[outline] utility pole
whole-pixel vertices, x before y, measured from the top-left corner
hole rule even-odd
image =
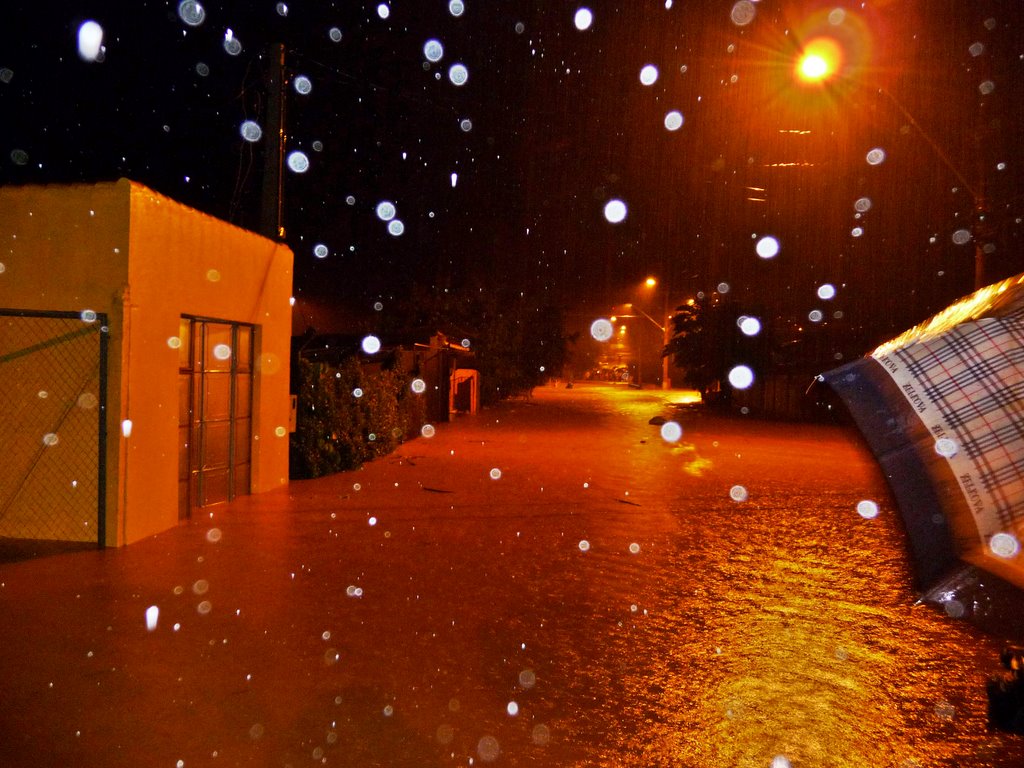
[[[283,169],[285,145],[284,120],[285,102],[284,96],[285,84],[285,46],[281,43],[273,43],[268,50],[268,67],[266,83],[267,105],[266,124],[260,219],[260,234],[274,240],[282,240],[285,234],[282,211]]]

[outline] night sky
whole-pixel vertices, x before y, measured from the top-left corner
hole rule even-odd
[[[642,278],[657,275],[663,304],[717,291],[765,320],[778,336],[800,332],[817,309],[839,354],[856,354],[972,289],[974,243],[962,233],[985,238],[990,280],[1024,270],[1021,242],[1024,211],[1024,3],[878,0],[849,6],[812,2],[775,2],[468,0],[410,0],[378,2],[205,2],[199,25],[193,2],[22,2],[6,3],[4,43],[0,48],[0,184],[91,182],[128,177],[198,210],[257,230],[267,133],[254,143],[241,136],[245,120],[267,129],[269,53],[276,42],[286,48],[285,153],[304,152],[309,170],[283,172],[283,223],[296,259],[295,291],[300,303],[335,305],[352,313],[397,311],[414,286],[459,292],[514,287],[582,319],[614,303],[638,299]],[[840,75],[823,87],[799,86],[792,75],[794,57],[809,40],[825,34],[846,54]],[[79,56],[79,30],[90,19],[102,27],[103,53],[93,62]],[[774,259],[759,259],[754,246],[765,234],[777,237],[781,249]],[[381,201],[391,202],[402,228],[397,236],[377,214]],[[602,211],[612,198],[626,203],[626,220],[611,224]],[[466,83],[451,82],[454,64],[466,66]],[[575,23],[581,7],[593,12],[590,26]],[[987,210],[984,227],[973,222],[979,200]],[[816,289],[833,284],[837,296],[822,300]],[[645,65],[657,68],[653,83],[640,80]],[[430,39],[442,43],[441,59],[426,49]],[[867,162],[872,149],[884,151],[882,163]]]

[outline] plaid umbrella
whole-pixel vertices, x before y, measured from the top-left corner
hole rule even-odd
[[[821,376],[843,400],[885,472],[907,530],[919,588],[925,598],[962,605],[952,597],[967,584],[975,585],[975,602],[980,585],[1002,581],[1024,590],[1024,349],[1024,274],[978,290],[860,359]]]

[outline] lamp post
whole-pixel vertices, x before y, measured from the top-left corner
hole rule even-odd
[[[886,98],[921,136],[934,154],[950,172],[971,198],[973,207],[973,217],[970,231],[974,246],[974,271],[973,288],[977,290],[987,284],[986,269],[987,226],[986,219],[988,208],[983,188],[978,188],[967,180],[964,174],[952,161],[948,155],[903,104],[885,88],[878,88],[878,92]],[[794,76],[802,83],[811,87],[823,87],[832,80],[842,76],[843,52],[841,46],[830,37],[819,37],[811,40],[805,45],[794,65]]]

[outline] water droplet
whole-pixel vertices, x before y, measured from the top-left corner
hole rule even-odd
[[[438,62],[443,58],[444,52],[442,43],[438,40],[434,39],[430,39],[425,44],[423,49],[425,58],[431,62]]]
[[[857,513],[866,519],[874,519],[879,513],[879,508],[876,502],[869,500],[861,500],[856,507]]]
[[[498,468],[492,468],[489,473],[490,478],[493,480],[499,480],[502,476],[502,471]]]
[[[660,434],[663,440],[667,442],[677,442],[681,439],[683,432],[681,425],[674,421],[667,421],[660,427]]]
[[[379,338],[373,335],[368,335],[361,341],[361,347],[366,354],[374,354],[380,351],[381,347],[381,342]]]
[[[305,153],[296,150],[290,153],[287,158],[287,164],[290,170],[296,173],[305,173],[309,168],[310,163],[308,157]]]
[[[312,83],[309,77],[303,75],[299,75],[294,79],[293,86],[295,91],[301,95],[309,95],[312,90]]]
[[[581,552],[585,552],[589,551],[590,547],[589,541],[585,540],[581,540],[578,545]]]
[[[590,9],[581,6],[576,12],[574,18],[574,24],[578,31],[584,31],[590,28],[593,22],[593,15]]]
[[[430,424],[425,424],[421,428],[420,432],[422,436],[426,438],[430,438],[434,436],[436,432],[435,427]]]
[[[765,236],[758,240],[755,249],[757,254],[760,258],[767,259],[773,258],[779,253],[780,247],[779,241],[774,236]]]
[[[730,15],[732,22],[738,26],[746,26],[752,22],[756,14],[756,9],[752,0],[740,0],[733,5]]]
[[[79,55],[84,61],[93,62],[100,60],[103,50],[104,31],[98,23],[90,20],[83,23],[78,29],[78,49]]]
[[[884,149],[875,147],[869,151],[866,156],[866,161],[871,165],[880,165],[887,158]]]
[[[664,125],[667,130],[671,131],[675,131],[682,127],[684,123],[684,117],[681,112],[675,110],[667,112],[664,119]]]
[[[206,12],[202,5],[195,0],[181,0],[178,6],[177,12],[180,19],[189,26],[196,27],[202,24],[206,16]]]
[[[450,82],[457,86],[463,86],[468,80],[468,68],[463,64],[457,63],[452,65],[449,69],[448,75]]]
[[[737,389],[747,389],[753,384],[754,378],[753,372],[747,365],[738,365],[729,370],[728,378],[730,385]]]
[[[612,199],[607,202],[604,207],[604,215],[607,221],[614,224],[621,223],[627,217],[627,206],[621,199]]]
[[[745,502],[748,498],[748,491],[743,485],[735,485],[730,488],[729,494],[731,499],[738,502]]]
[[[153,632],[157,627],[159,614],[159,610],[158,606],[155,605],[148,607],[145,613],[146,626],[148,631]]]
[[[610,321],[606,319],[598,319],[591,324],[590,331],[591,335],[595,340],[603,342],[608,340],[614,335],[614,329]]]

